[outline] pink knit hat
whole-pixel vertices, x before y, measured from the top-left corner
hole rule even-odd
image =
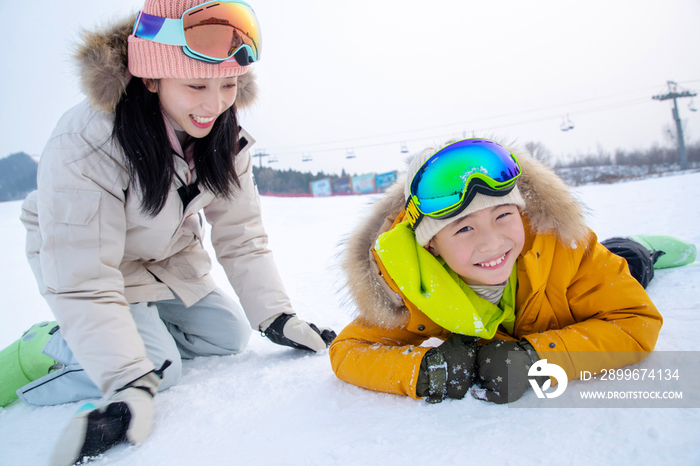
[[[211,64],[191,58],[185,55],[180,46],[167,45],[136,37],[132,34],[128,38],[128,65],[129,71],[133,76],[152,79],[169,78],[215,78],[237,76],[246,73],[249,67],[244,67],[230,61],[219,64]],[[142,11],[147,14],[174,19],[180,19],[184,11],[205,2],[207,0],[146,0]]]

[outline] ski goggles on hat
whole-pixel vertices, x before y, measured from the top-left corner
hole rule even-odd
[[[493,196],[505,196],[512,190],[521,172],[521,168],[515,156],[498,143],[484,139],[466,139],[451,144],[439,150],[426,161],[418,170],[411,181],[409,198],[406,204],[406,216],[414,230],[424,216],[439,219],[446,219],[454,217],[464,210],[478,193]]]
[[[245,2],[238,0],[221,0],[203,3],[185,11],[180,19],[164,18],[140,12],[134,25],[133,34],[137,37],[168,45],[182,46],[184,52],[188,57],[209,63],[220,63],[233,58],[242,67],[260,60],[261,44],[261,30],[256,16],[252,8]]]

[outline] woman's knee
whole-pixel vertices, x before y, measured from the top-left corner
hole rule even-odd
[[[198,303],[202,336],[210,343],[220,348],[224,352],[212,351],[212,354],[236,354],[242,352],[247,346],[252,334],[252,329],[245,313],[240,305],[220,289],[216,289]]]
[[[226,346],[233,354],[241,353],[247,346],[252,335],[252,331],[249,325],[238,325],[231,330],[231,336],[230,343]]]

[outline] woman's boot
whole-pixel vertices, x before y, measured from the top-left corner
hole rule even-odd
[[[57,362],[42,353],[44,347],[53,334],[59,329],[56,321],[50,322],[45,321],[34,325],[19,339],[0,352],[0,407],[5,407],[18,398],[16,390],[37,379],[49,373]]]

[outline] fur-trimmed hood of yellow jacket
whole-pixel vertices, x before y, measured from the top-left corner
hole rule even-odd
[[[81,40],[77,45],[74,55],[78,66],[81,90],[85,93],[92,107],[110,113],[114,112],[117,104],[124,93],[131,75],[127,72],[127,62],[128,56],[127,38],[131,34],[136,17],[135,14],[114,22],[104,27],[93,30],[84,30],[81,35]],[[258,90],[253,72],[249,69],[248,73],[238,76],[236,106],[239,110],[251,106],[256,99]]]
[[[368,214],[353,231],[345,243],[342,253],[341,266],[345,276],[345,285],[349,300],[356,305],[359,316],[371,324],[392,327],[400,324],[406,317],[408,312],[401,298],[395,294],[383,280],[371,252],[377,238],[403,210],[405,205],[404,188],[405,176],[400,178],[371,208]],[[523,212],[533,233],[552,233],[564,244],[585,244],[590,232],[585,221],[585,208],[559,176],[553,170],[517,148],[508,147],[521,163],[522,173],[518,181],[518,187],[527,205]]]

